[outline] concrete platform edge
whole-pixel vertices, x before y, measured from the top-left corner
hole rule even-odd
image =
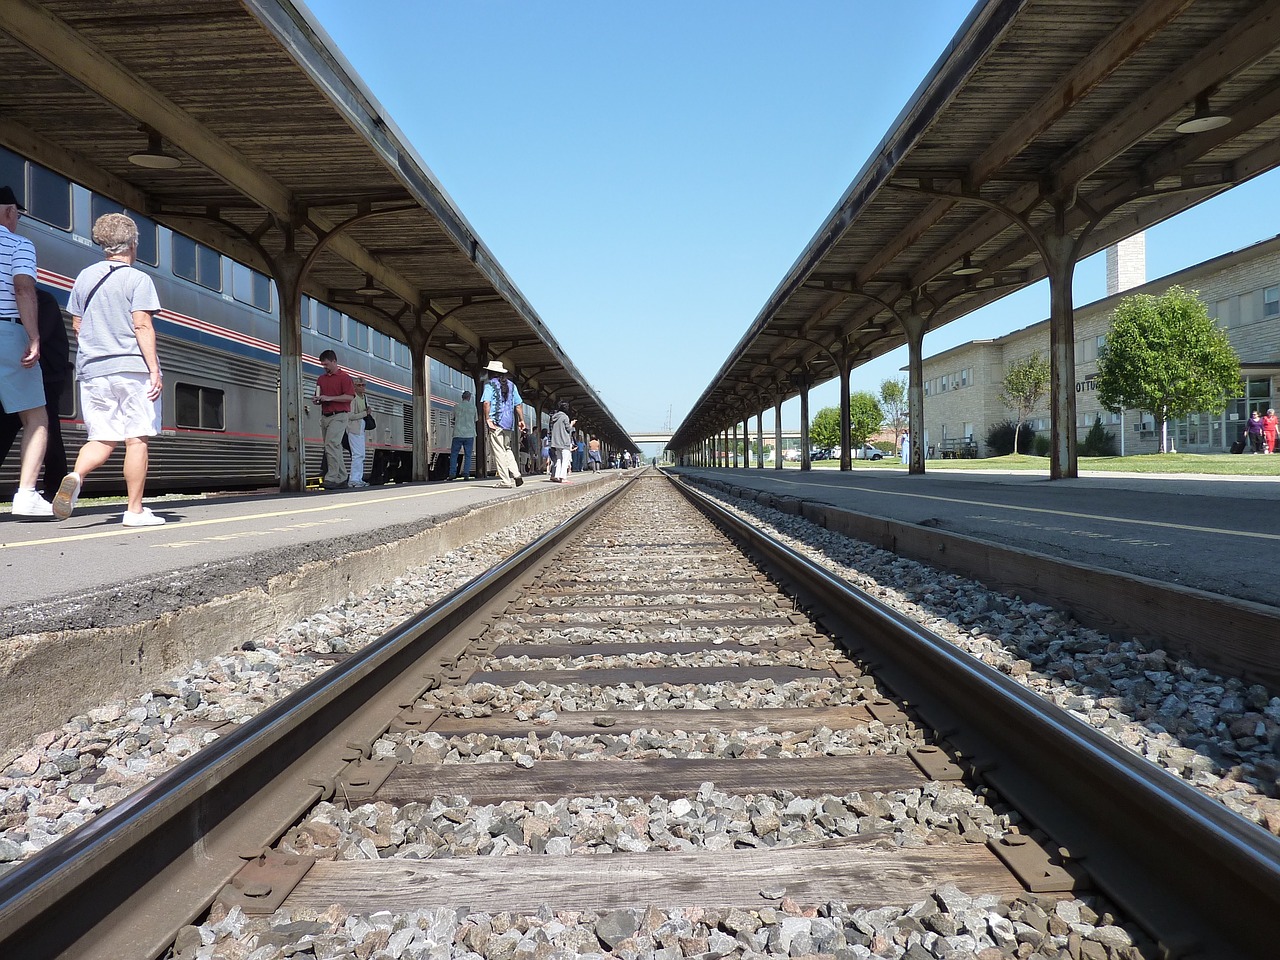
[[[25,748],[32,737],[100,705],[134,698],[198,659],[223,653],[249,640],[265,637],[353,593],[362,594],[402,570],[423,563],[491,532],[558,506],[593,488],[546,486],[531,494],[494,501],[444,521],[411,537],[328,560],[310,562],[251,587],[139,623],[111,627],[26,634],[6,640],[0,660],[0,751],[5,755]]]
[[[1275,638],[1280,637],[1280,609],[1072,561],[873,515],[858,513],[811,500],[785,497],[712,479],[685,475],[685,479],[726,494],[804,518],[831,531],[980,582],[993,589],[1064,610],[1085,626],[1138,639],[1149,647],[1160,648],[1220,674],[1262,684],[1272,691],[1280,689],[1280,663],[1275,656]]]

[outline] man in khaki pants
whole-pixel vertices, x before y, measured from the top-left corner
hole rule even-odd
[[[338,489],[347,487],[349,475],[344,456],[342,441],[347,431],[350,407],[356,393],[353,378],[339,366],[335,351],[326,349],[319,358],[325,372],[317,378],[316,393],[312,401],[320,407],[327,470],[322,482],[325,489]]]

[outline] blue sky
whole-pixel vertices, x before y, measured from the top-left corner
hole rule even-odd
[[[634,433],[678,426],[953,36],[971,7],[965,0],[721,0],[621,2],[482,0],[308,0],[311,10],[622,425]],[[1152,230],[1146,235],[1149,279],[1275,235],[1280,178],[1273,172]],[[995,337],[1048,316],[1048,293],[1042,283],[926,336],[926,356],[976,338]],[[874,390],[907,362],[903,350],[854,370],[852,388]],[[1079,305],[1105,295],[1102,256],[1079,266],[1074,291]],[[835,382],[813,389],[811,409],[839,402]],[[784,404],[784,426],[798,424],[798,402]]]

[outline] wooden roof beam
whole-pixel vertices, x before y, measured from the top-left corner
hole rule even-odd
[[[1280,32],[1280,0],[1265,0],[1215,42],[1209,45],[1105,123],[1095,135],[1065,156],[1052,170],[1053,193],[1062,193],[1073,188],[1128,149],[1138,137],[1162,125],[1182,107],[1192,103],[1196,97],[1275,50]]]

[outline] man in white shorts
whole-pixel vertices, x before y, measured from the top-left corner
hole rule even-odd
[[[6,411],[19,414],[23,429],[19,486],[12,503],[12,513],[17,516],[48,517],[52,512],[49,504],[34,487],[47,441],[47,420],[43,382],[39,366],[40,341],[37,317],[36,262],[33,243],[15,233],[22,208],[11,187],[0,187],[0,402]]]
[[[93,470],[105,463],[121,440],[126,444],[123,472],[129,501],[121,520],[125,526],[160,526],[166,521],[141,504],[149,459],[148,439],[160,432],[162,382],[151,315],[161,308],[151,276],[133,267],[138,245],[138,227],[128,215],[112,213],[98,218],[93,227],[93,240],[102,247],[107,259],[84,269],[76,279],[67,304],[77,337],[76,371],[88,440],[80,449],[73,472],[63,480],[53,501],[53,514],[63,520],[72,514],[84,478]]]

